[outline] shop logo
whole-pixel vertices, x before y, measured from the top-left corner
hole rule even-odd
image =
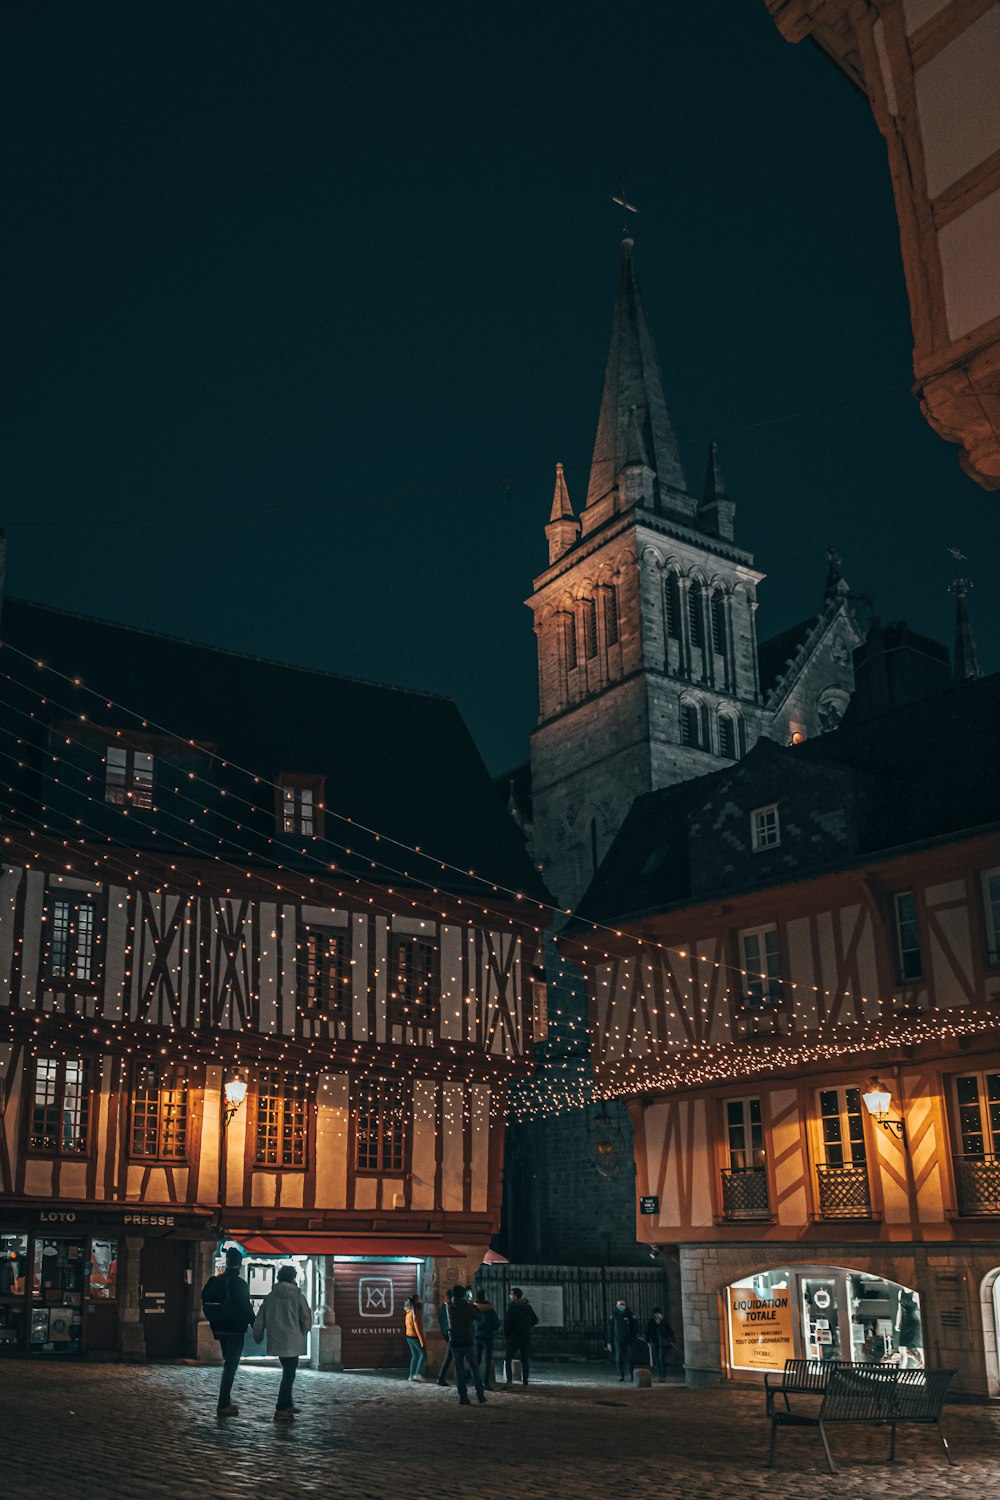
[[[358,1284],[359,1298],[359,1312],[362,1317],[377,1317],[382,1318],[392,1316],[394,1311],[394,1288],[391,1278],[361,1277]]]

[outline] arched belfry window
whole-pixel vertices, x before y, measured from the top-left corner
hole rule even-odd
[[[563,617],[564,625],[566,662],[568,670],[576,669],[578,662],[576,619],[573,611],[567,611]]]
[[[665,583],[664,600],[666,631],[668,638],[680,641],[681,632],[681,604],[679,582],[676,574],[671,573],[667,577]]]
[[[606,587],[605,596],[605,626],[606,640],[609,647],[618,644],[620,627],[618,590],[615,583]]]
[[[704,646],[704,624],[702,608],[703,589],[697,582],[692,582],[689,589],[688,600],[691,645],[700,648]]]
[[[732,716],[728,714],[722,714],[719,718],[719,753],[721,757],[732,760],[737,758],[738,748],[737,726]]]
[[[592,598],[583,601],[583,625],[585,654],[588,660],[596,657],[598,652],[597,610],[596,601]]]
[[[680,741],[683,746],[700,747],[700,727],[698,707],[692,703],[682,703],[680,709]]]
[[[725,657],[726,653],[726,629],[725,598],[722,593],[717,592],[712,596],[711,611],[711,620],[712,642],[714,652],[719,655]]]

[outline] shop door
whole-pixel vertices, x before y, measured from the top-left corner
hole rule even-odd
[[[343,1368],[348,1369],[396,1368],[404,1365],[408,1357],[405,1335],[404,1300],[417,1292],[417,1266],[406,1263],[353,1262],[334,1264],[334,1307],[336,1321],[341,1330]]]
[[[246,1256],[240,1273],[247,1280],[253,1312],[255,1317],[264,1299],[275,1286],[278,1271],[282,1266],[291,1265],[296,1269],[296,1285],[311,1308],[315,1311],[313,1264],[312,1258],[299,1256]],[[245,1336],[243,1358],[266,1358],[266,1338],[260,1345],[255,1341],[251,1325]],[[309,1361],[312,1355],[314,1332],[311,1328],[305,1339],[305,1353],[302,1357]]]
[[[168,1239],[147,1239],[143,1246],[140,1263],[140,1312],[145,1338],[147,1359],[166,1359],[182,1357],[187,1353],[187,1332],[190,1291],[186,1278],[188,1248],[185,1242]]]

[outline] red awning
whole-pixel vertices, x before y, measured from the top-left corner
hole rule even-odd
[[[461,1258],[462,1252],[440,1239],[399,1236],[345,1236],[326,1234],[239,1234],[231,1237],[250,1255],[329,1255],[387,1257],[422,1257]]]
[[[483,1258],[483,1264],[487,1265],[510,1264],[509,1260],[498,1252],[488,1247]]]

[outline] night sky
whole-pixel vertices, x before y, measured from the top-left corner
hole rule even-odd
[[[885,150],[866,102],[818,50],[783,42],[760,0],[450,5],[47,3],[7,4],[0,25],[6,375],[2,445],[9,590],[24,597],[229,647],[455,696],[494,772],[524,760],[536,706],[534,639],[524,600],[547,558],[544,536],[556,460],[564,461],[575,504],[585,492],[616,286],[620,216],[609,200],[623,179],[638,206],[636,259],[690,483],[700,489],[708,439],[716,435],[737,511],[737,538],[766,573],[758,624],[768,635],[819,609],[828,543],[836,544],[853,588],[875,597],[878,613],[952,642],[951,544],[968,554],[972,610],[986,669],[1000,665],[1000,626],[993,588],[999,504],[960,473],[957,450],[931,433],[911,396],[910,332]]]

